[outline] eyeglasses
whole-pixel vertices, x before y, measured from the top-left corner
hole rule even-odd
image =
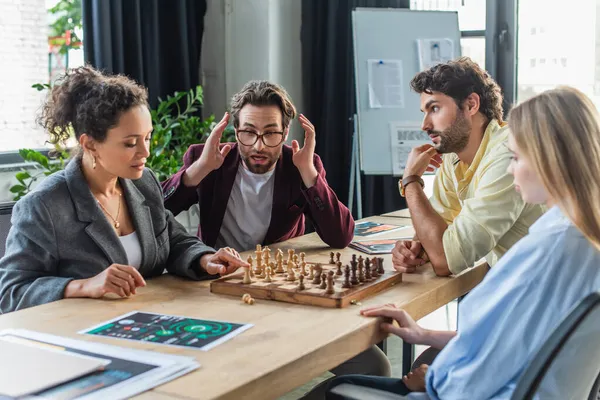
[[[238,130],[236,134],[237,138],[242,145],[249,146],[253,146],[260,138],[265,146],[270,147],[276,147],[283,142],[284,138],[283,132],[266,132],[261,135],[255,132],[251,131],[242,130]]]

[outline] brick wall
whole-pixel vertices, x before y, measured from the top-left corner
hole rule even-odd
[[[36,126],[35,120],[40,108],[43,92],[39,92],[30,86],[35,83],[47,82],[48,75],[47,14],[45,0],[0,0],[0,36],[2,40],[0,44],[0,151],[14,150],[23,147],[41,147],[46,139],[42,130]]]

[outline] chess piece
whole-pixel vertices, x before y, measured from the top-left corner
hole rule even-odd
[[[295,273],[293,268],[290,268],[288,272],[288,275],[287,280],[292,282],[296,280]]]
[[[252,282],[250,275],[250,268],[252,267],[244,267],[244,275],[243,279],[242,284],[251,284]]]
[[[305,253],[303,252],[300,253],[300,258],[301,262],[304,262],[305,260]]]
[[[268,267],[270,260],[270,251],[268,248],[264,248],[263,251],[263,259],[264,265],[267,265]]]
[[[362,262],[359,262],[358,267],[358,279],[360,283],[366,282],[365,281],[364,270],[364,266]]]
[[[322,264],[317,264],[314,268],[314,277],[313,284],[319,285],[320,283],[321,285],[321,273],[323,269],[321,265]]]
[[[327,287],[327,275],[324,271],[321,275],[321,283],[319,287],[321,289],[326,289]]]
[[[302,276],[303,276],[307,275],[306,268],[306,263],[305,261],[301,261],[300,267],[301,265],[300,274]]]
[[[299,278],[299,283],[297,289],[300,291],[305,290],[305,286],[303,282],[304,278],[304,275],[300,274],[298,278]]]
[[[289,261],[293,261],[294,249],[288,249],[288,260],[287,258],[286,263],[289,263]]]
[[[311,264],[309,267],[309,279],[313,280],[314,278],[314,265]]]
[[[356,266],[358,266],[358,262],[356,258],[356,255],[353,255],[351,262],[350,260],[350,265],[351,267]]]
[[[370,259],[367,257],[364,262],[365,268],[366,269],[370,269],[371,263],[371,259]]]
[[[256,255],[256,270],[259,275],[262,271],[262,249],[260,244],[257,244],[255,253]]]
[[[285,272],[283,266],[283,257],[282,253],[280,256],[278,253],[277,260],[277,267],[274,273],[281,274]]]
[[[337,270],[336,275],[338,275],[338,276],[343,274],[342,269],[342,265],[341,261],[337,261]]]
[[[379,277],[378,269],[379,261],[377,257],[373,257],[372,261],[372,265],[371,272],[373,278],[376,279]]]
[[[269,283],[273,281],[272,280],[271,275],[272,277],[272,271],[273,271],[271,267],[267,267],[265,268],[266,272],[266,275],[264,279],[264,283],[265,282]]]
[[[297,265],[299,264],[298,261],[298,255],[296,254],[294,254],[293,258],[293,262]]]
[[[251,255],[249,255],[247,259],[248,265],[249,263],[250,276],[251,278],[255,277],[254,271],[253,268],[253,259]]]
[[[369,282],[373,280],[371,272],[371,264],[368,258],[365,267],[364,273],[365,272],[364,276],[366,282]]]
[[[350,282],[353,285],[358,285],[359,283],[359,281],[357,275],[357,265],[352,265],[351,272],[352,272]]]
[[[340,252],[336,252],[336,262],[340,262],[341,257],[341,253]]]
[[[329,264],[335,264],[334,257],[334,252],[330,252],[330,257]]]
[[[364,259],[361,254],[358,258],[358,262],[360,266],[361,263],[364,267]]]
[[[345,278],[343,284],[342,283],[342,288],[351,288],[352,286],[350,282],[350,267],[347,265],[346,264],[344,274]]]
[[[383,275],[385,272],[383,264],[384,263],[384,259],[382,257],[378,257],[378,273],[379,275]]]
[[[251,296],[250,294],[246,293],[242,295],[242,300],[245,304],[252,305],[253,305],[255,301]]]
[[[334,272],[330,270],[327,276],[326,290],[325,293],[328,294],[333,294],[335,293],[334,286]]]

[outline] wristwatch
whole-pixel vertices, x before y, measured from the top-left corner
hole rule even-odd
[[[421,187],[425,188],[424,187],[425,185],[423,180],[420,176],[416,175],[408,175],[410,176],[403,177],[403,178],[400,182],[400,193],[402,197],[405,197],[405,188],[410,184],[416,182],[420,183]]]

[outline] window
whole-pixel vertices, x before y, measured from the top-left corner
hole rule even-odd
[[[410,8],[416,10],[458,11],[459,27],[462,35],[461,42],[461,50],[463,56],[468,56],[480,65],[485,68],[485,48],[486,0],[411,0]]]
[[[562,85],[569,85],[577,88],[590,97],[599,108],[600,106],[600,96],[597,89],[600,82],[600,0],[571,0],[566,7],[564,0],[519,0],[518,7],[517,101],[522,101],[543,91]],[[518,62],[524,59],[529,60],[533,57],[538,59],[537,65],[529,62]],[[531,35],[533,24],[538,27],[538,35]],[[539,17],[543,11],[543,18]]]
[[[46,147],[47,134],[37,125],[36,120],[46,93],[46,89],[40,91],[31,86],[38,84],[46,84],[67,68],[83,64],[81,17],[81,0],[21,0],[17,2],[0,1],[0,34],[3,38],[3,43],[0,47],[0,56],[3,61],[0,66],[0,152],[15,152],[21,148],[33,148],[37,149]]]

